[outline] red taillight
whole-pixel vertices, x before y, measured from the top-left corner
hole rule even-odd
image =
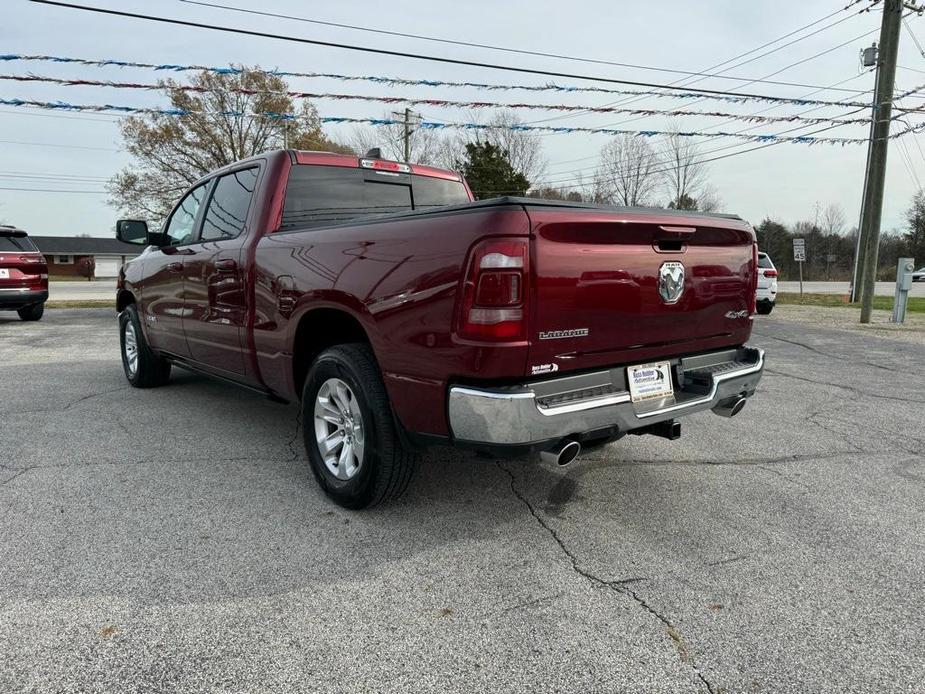
[[[774,278],[778,276],[778,272],[774,269],[765,269],[763,272],[765,277],[768,278]]]
[[[529,261],[529,247],[527,238],[485,240],[476,245],[470,254],[460,302],[457,333],[461,338],[485,341],[510,341],[526,339],[526,283]]]
[[[749,315],[755,315],[757,311],[757,296],[758,274],[759,270],[758,265],[758,256],[757,243],[754,243],[752,247],[752,251],[753,260],[752,267],[753,269],[751,287],[749,305]]]

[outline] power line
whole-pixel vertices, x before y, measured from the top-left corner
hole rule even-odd
[[[744,146],[742,143],[733,143],[707,150],[701,154],[708,154],[716,152]],[[836,86],[840,85],[869,73],[872,69],[864,73],[860,73],[834,83],[830,86]],[[809,126],[798,126],[778,132],[778,134],[787,134],[805,129]],[[581,161],[600,157],[599,153],[588,157],[580,158],[570,161]],[[756,126],[750,126],[734,132],[742,133],[754,130]],[[841,114],[841,116],[848,116],[866,109],[860,109]],[[582,169],[577,169],[570,172],[566,171],[557,173],[557,175],[583,171]],[[801,114],[808,113],[823,107],[818,107],[799,112]],[[755,113],[761,113],[776,107],[772,106]],[[865,94],[871,90],[857,91],[856,94]],[[817,90],[817,92],[811,92],[804,96],[809,96],[823,90]],[[720,127],[726,123],[721,123],[713,127]],[[623,121],[617,125],[630,121]],[[559,163],[569,163],[567,161]]]
[[[578,57],[561,54],[515,48],[401,32],[326,21],[297,16],[237,7],[198,0],[179,0],[187,4],[195,5],[253,15],[269,17],[378,34],[421,40],[445,44],[484,49],[516,54],[594,64],[606,65],[708,78],[712,78],[744,80],[723,75],[656,67],[590,58]],[[842,8],[811,24],[810,27],[848,8]],[[771,44],[809,27],[804,27],[769,43]],[[759,50],[769,44],[766,44],[743,55]]]
[[[551,165],[554,166],[581,161],[585,161],[599,157],[599,153],[589,156],[557,162]],[[858,78],[868,73],[860,73],[839,81],[830,86],[837,86]],[[727,149],[731,147],[738,147],[742,144],[735,144],[733,145],[727,145],[712,151],[718,151],[721,149]],[[771,110],[776,107],[772,106],[754,113],[759,114]],[[758,126],[750,126],[736,132],[746,132],[753,129]],[[804,111],[799,111],[798,116],[818,109],[812,108]],[[860,90],[855,93],[859,95],[868,93],[872,90]],[[793,128],[781,132],[788,133],[803,128]],[[812,92],[806,95],[808,97],[825,89]],[[626,120],[613,125],[620,125],[631,120]],[[852,111],[845,114],[840,114],[843,116],[848,115],[858,111]],[[721,123],[715,126],[710,127],[720,127],[725,123]],[[582,171],[582,169],[576,169],[572,171]],[[558,172],[561,174],[570,172]]]
[[[0,187],[0,190],[26,192],[59,193],[67,193],[104,195],[109,193],[106,191],[81,190],[65,189],[52,189],[34,188],[12,187]]]
[[[75,4],[54,0],[29,0],[30,2],[115,16],[140,19],[179,26],[183,26],[311,45],[316,45],[377,54],[458,65],[564,78],[674,90],[682,90],[686,88],[662,84],[576,74],[497,64],[383,49],[304,38],[205,23]],[[699,93],[769,98],[763,95],[695,88],[687,90]],[[771,81],[764,81],[768,84],[813,88],[818,86],[798,83]],[[628,64],[623,66],[639,69],[656,69]],[[681,74],[685,72],[659,68],[659,70]],[[718,76],[723,79],[732,79],[740,81],[745,78],[736,78],[725,76]],[[690,75],[701,75],[690,71]]]
[[[845,7],[788,33],[751,50],[740,54],[708,68],[704,72],[710,71],[769,46],[814,26],[850,8]],[[804,36],[775,48],[762,54],[723,69],[718,75],[772,54],[805,39],[818,34],[854,17],[860,13],[855,13]],[[683,78],[671,83],[673,85],[679,85],[683,82],[683,86],[688,86],[707,79],[706,75],[697,79]],[[622,100],[608,105],[625,105],[643,100],[642,96],[640,99]],[[533,122],[547,122],[553,120],[560,120],[571,116],[558,116]],[[743,81],[747,78],[739,78]],[[755,82],[746,82],[750,84]]]
[[[110,178],[98,176],[88,176],[77,174],[72,175],[66,174],[57,174],[52,172],[40,173],[33,173],[18,171],[0,171],[0,178],[20,178],[37,179],[77,181],[86,182],[106,182]]]
[[[61,148],[100,151],[120,152],[120,149],[65,144],[42,142],[14,141],[6,140],[0,140],[0,143],[5,144],[28,146],[35,146]]]
[[[874,29],[835,46],[827,49],[808,57],[795,62],[766,75],[764,78],[774,76],[792,68],[810,61],[850,44],[869,35],[879,32],[879,29]],[[608,124],[615,126],[624,124],[629,122],[633,122],[634,118],[614,123]],[[739,85],[741,87],[747,86],[759,80],[751,80]],[[831,89],[831,88],[821,88],[814,93]],[[764,109],[763,112],[771,109]],[[693,101],[692,104],[698,101]]]
[[[746,149],[718,156],[694,160],[694,164],[701,164],[724,159],[759,150],[772,146],[783,144],[783,142],[771,142]],[[807,133],[807,136],[813,135],[831,130],[843,126],[839,125],[833,125]],[[669,166],[652,172],[654,174],[664,173],[675,169],[677,167]],[[566,189],[584,186],[584,182],[573,185],[557,185],[556,187]],[[804,125],[790,130],[806,129]],[[725,148],[743,146],[741,145],[732,145]],[[719,151],[720,147],[716,149],[711,151]]]
[[[916,35],[913,31],[909,23],[905,17],[903,19],[903,24],[921,56],[925,58],[925,51],[919,41]]]
[[[732,103],[742,103],[750,101],[789,103],[802,106],[813,104],[840,106],[860,106],[864,104],[841,101],[812,100],[774,96],[716,95],[707,95],[697,92],[668,93],[658,90],[629,90],[595,86],[564,85],[546,82],[540,85],[507,84],[427,79],[409,79],[392,76],[370,75],[348,75],[339,73],[290,71],[286,70],[264,70],[232,66],[218,67],[204,65],[167,63],[161,64],[111,59],[91,59],[48,55],[0,54],[0,62],[29,61],[102,67],[136,68],[149,69],[160,72],[177,72],[200,71],[223,75],[239,75],[249,71],[276,77],[320,78],[342,81],[361,81],[390,86],[406,86],[436,88],[448,87],[498,91],[522,90],[536,92],[574,93],[579,92],[611,94],[634,97],[657,97],[679,99],[695,98],[720,100]],[[813,93],[826,90],[821,88]]]

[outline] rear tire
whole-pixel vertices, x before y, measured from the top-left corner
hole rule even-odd
[[[44,303],[40,303],[18,309],[17,312],[21,320],[26,321],[37,321],[42,318],[44,311]]]
[[[400,496],[407,488],[416,466],[419,456],[402,445],[388,397],[370,346],[363,344],[346,344],[327,349],[316,358],[306,379],[302,399],[302,418],[304,443],[313,474],[325,493],[339,505],[352,509],[366,508]]]
[[[123,368],[127,379],[134,388],[149,388],[164,385],[169,379],[171,368],[170,363],[155,353],[148,345],[142,330],[136,306],[131,303],[119,314],[120,340]]]
[[[765,302],[759,303],[756,307],[757,313],[763,315],[767,315],[771,313],[774,307],[774,302]]]

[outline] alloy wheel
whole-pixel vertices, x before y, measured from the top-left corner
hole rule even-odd
[[[329,472],[338,479],[346,481],[354,477],[362,466],[365,440],[362,414],[355,395],[347,383],[337,378],[330,378],[322,384],[316,395],[314,409],[314,425],[316,441],[319,452]]]

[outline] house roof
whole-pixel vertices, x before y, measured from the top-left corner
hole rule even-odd
[[[101,255],[105,254],[137,256],[142,252],[143,246],[122,242],[114,238],[96,237],[78,237],[36,236],[30,235],[30,239],[34,242],[41,252],[45,254],[84,255]]]

